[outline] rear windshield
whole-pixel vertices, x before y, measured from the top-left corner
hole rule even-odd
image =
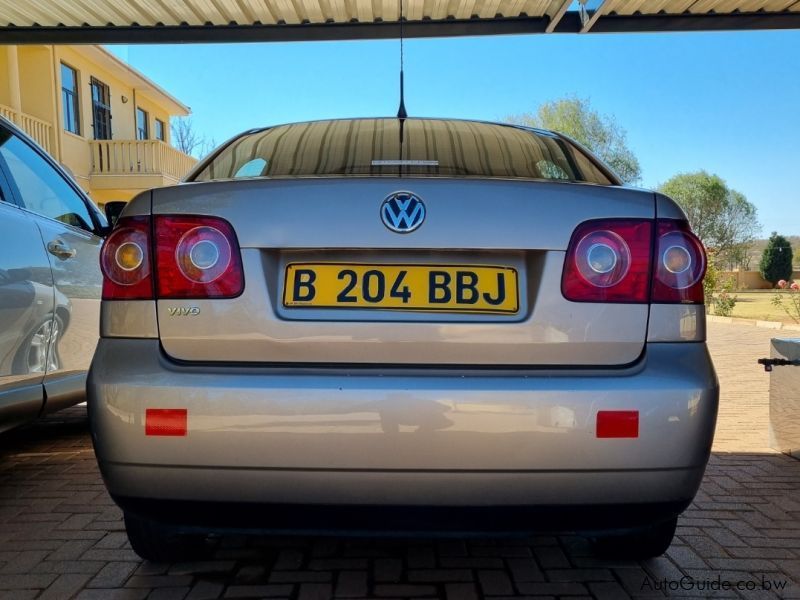
[[[320,121],[278,126],[243,135],[228,145],[189,179],[195,181],[260,177],[274,178],[328,176],[419,176],[521,178],[587,182],[606,185],[615,183],[584,153],[567,141],[553,134],[510,126],[477,122],[422,119],[365,119]]]

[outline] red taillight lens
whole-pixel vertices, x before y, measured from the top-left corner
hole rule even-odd
[[[104,275],[102,296],[104,300],[116,300],[153,299],[152,269],[150,251],[150,219],[146,217],[128,217],[120,219],[117,226],[104,242],[101,252],[101,269]]]
[[[227,221],[213,217],[189,216],[156,216],[154,225],[155,245],[155,257],[157,277],[156,289],[158,298],[229,298],[238,296],[244,289],[244,279],[238,243],[232,227]]]
[[[567,253],[562,279],[562,293],[566,299],[579,302],[638,303],[689,303],[702,304],[704,300],[702,282],[706,267],[706,257],[703,245],[684,220],[660,219],[656,221],[615,219],[584,222],[578,226],[572,236]],[[654,265],[651,270],[651,251]]]
[[[688,224],[684,221],[663,219],[658,221],[655,259],[656,263],[652,291],[652,303],[691,303],[702,304],[704,300],[702,281],[706,268],[706,256],[702,243],[690,230]]]
[[[653,230],[653,222],[648,220],[619,219],[591,221],[581,224],[573,233],[568,249],[562,277],[562,293],[566,299],[578,302],[612,302],[645,303],[649,300],[651,254]]]

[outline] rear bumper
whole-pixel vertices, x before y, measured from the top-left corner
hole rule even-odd
[[[229,531],[329,535],[378,535],[382,536],[455,535],[459,536],[489,534],[514,535],[573,532],[591,534],[627,531],[665,521],[681,513],[690,501],[615,505],[535,506],[509,506],[497,507],[475,506],[447,506],[275,504],[191,501],[133,498],[114,496],[115,501],[127,512],[167,524],[184,532],[201,531]]]
[[[691,500],[700,484],[711,447],[717,410],[718,383],[704,343],[650,343],[640,363],[620,371],[549,371],[420,371],[370,368],[326,369],[176,365],[163,355],[156,340],[102,339],[88,381],[89,410],[96,452],[108,489],[123,506],[148,506],[151,500],[174,501],[179,505],[196,506],[195,502],[350,507],[571,507],[579,511],[588,506],[667,506],[678,512]],[[641,417],[638,439],[597,439],[595,418],[599,410],[638,410]],[[187,437],[147,437],[143,423],[146,408],[187,408]]]

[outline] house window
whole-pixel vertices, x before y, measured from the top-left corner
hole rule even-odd
[[[80,136],[79,100],[78,93],[78,75],[76,70],[62,63],[61,68],[62,97],[63,119],[63,126],[65,130]]]
[[[139,140],[144,140],[149,139],[149,134],[148,113],[142,109],[137,107],[136,112],[136,138]]]
[[[112,139],[111,124],[110,90],[108,86],[100,81],[92,77],[90,83],[92,98],[93,119],[94,139]]]
[[[159,119],[155,119],[154,124],[155,122],[155,138],[162,141],[166,141],[165,138],[165,123]]]

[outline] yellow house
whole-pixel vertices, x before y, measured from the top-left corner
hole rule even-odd
[[[141,190],[177,183],[195,163],[195,159],[170,146],[170,117],[189,115],[189,108],[152,81],[100,46],[94,45],[76,46],[25,45],[0,47],[0,114],[17,124],[72,173],[76,180],[99,205],[111,200],[128,200]]]

